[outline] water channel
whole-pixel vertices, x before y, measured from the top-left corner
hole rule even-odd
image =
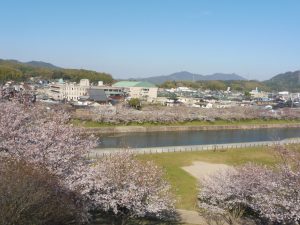
[[[129,133],[123,133],[111,135],[103,135],[100,140],[99,148],[115,148],[124,147],[139,148],[156,147],[175,146],[198,145],[221,144],[266,141],[276,141],[289,138],[300,138],[300,128],[270,128],[268,129],[260,129],[238,130],[214,130],[204,131],[206,130],[197,131],[151,132]]]

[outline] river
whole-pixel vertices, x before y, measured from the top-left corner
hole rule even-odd
[[[163,132],[150,132],[130,133],[126,133],[111,135],[101,135],[99,147],[102,148],[117,148],[124,147],[139,148],[156,147],[175,146],[198,145],[221,144],[249,142],[272,141],[276,141],[289,138],[300,138],[300,128],[270,128],[266,129],[232,130],[211,130],[207,131],[203,130],[199,131],[185,131]]]

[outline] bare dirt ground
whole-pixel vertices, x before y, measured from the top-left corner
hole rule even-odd
[[[218,171],[223,170],[229,169],[231,167],[225,164],[216,164],[204,162],[196,161],[190,166],[182,167],[182,168],[196,178],[201,182],[202,179],[215,173]]]
[[[198,225],[207,225],[207,223],[205,219],[201,216],[199,214],[197,211],[192,211],[180,209],[177,210],[177,211],[180,216],[181,222],[185,224]]]
[[[182,167],[182,168],[193,176],[196,177],[200,183],[202,179],[215,173],[218,171],[223,170],[230,168],[231,167],[225,164],[216,164],[198,161],[196,161],[190,166]],[[207,223],[205,219],[201,216],[199,214],[197,211],[193,211],[183,210],[179,209],[178,212],[181,218],[181,221],[188,224],[206,225]]]

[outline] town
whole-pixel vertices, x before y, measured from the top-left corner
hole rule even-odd
[[[250,107],[261,108],[271,110],[275,110],[279,108],[300,108],[300,93],[291,93],[287,91],[271,92],[262,91],[257,88],[250,91],[232,91],[230,86],[225,91],[219,90],[203,90],[186,87],[180,87],[169,89],[157,87],[155,84],[145,81],[119,81],[109,86],[100,81],[97,83],[92,83],[87,79],[81,79],[79,83],[66,81],[62,79],[58,79],[54,81],[40,80],[32,77],[30,82],[21,82],[9,81],[5,83],[3,89],[10,91],[18,91],[25,89],[34,93],[36,101],[52,104],[70,104],[75,107],[80,108],[92,108],[103,107],[104,105],[111,106],[127,102],[131,99],[138,99],[141,105],[145,105],[158,104],[164,106],[181,106],[201,108],[219,108],[242,107]]]

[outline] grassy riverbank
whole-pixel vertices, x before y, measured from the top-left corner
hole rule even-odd
[[[158,126],[218,126],[223,125],[221,126],[228,125],[254,125],[275,124],[287,124],[300,123],[300,120],[285,120],[279,119],[281,120],[273,119],[265,120],[261,119],[241,120],[232,120],[230,121],[226,120],[204,121],[193,121],[183,122],[165,123],[153,122],[133,123],[135,122],[129,123],[122,123],[118,124],[99,122],[89,120],[85,120],[73,119],[72,124],[83,127],[88,128],[114,127],[129,126],[141,126],[145,127]]]
[[[163,167],[166,171],[168,180],[169,180],[173,188],[173,192],[177,197],[177,207],[183,209],[191,210],[195,210],[196,208],[198,189],[198,184],[196,179],[188,173],[182,169],[183,166],[187,166],[191,165],[195,161],[202,161],[212,163],[219,163],[231,165],[238,165],[243,164],[247,162],[253,162],[265,164],[270,165],[274,164],[276,160],[269,150],[264,147],[259,147],[255,148],[247,148],[223,151],[219,151],[213,152],[214,151],[196,152],[186,152],[168,153],[141,155],[137,157],[146,160],[152,160]]]

